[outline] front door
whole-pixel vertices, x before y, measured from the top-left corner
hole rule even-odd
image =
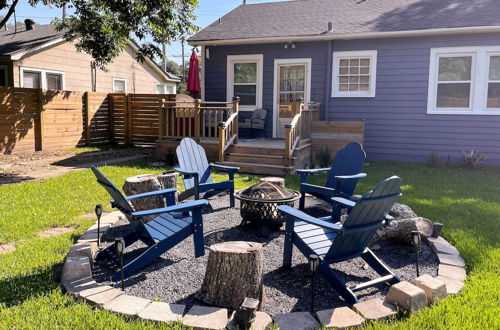
[[[290,123],[295,115],[300,109],[300,100],[309,101],[310,77],[310,59],[288,59],[284,60],[275,60],[275,74],[276,82],[274,91],[275,95],[274,114],[274,136],[280,138],[284,138],[284,126]]]

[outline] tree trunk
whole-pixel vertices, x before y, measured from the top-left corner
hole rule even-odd
[[[123,186],[123,190],[127,196],[148,192],[171,188],[176,188],[177,184],[177,178],[178,174],[175,172],[167,172],[163,174],[147,174],[139,175],[127,178]],[[136,211],[167,207],[164,198],[160,196],[155,197],[150,197],[137,199],[131,201]],[[149,221],[156,216],[151,216],[148,218],[144,218],[143,221]]]
[[[262,244],[253,242],[233,241],[211,245],[204,281],[198,296],[198,298],[208,304],[232,309],[236,309],[242,304],[246,297],[257,299],[262,307],[264,302],[263,283],[263,261]]]

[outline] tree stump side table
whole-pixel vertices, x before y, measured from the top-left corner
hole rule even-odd
[[[123,186],[123,190],[127,196],[143,193],[161,190],[171,188],[177,188],[177,183],[178,173],[173,171],[171,172],[166,172],[162,174],[147,174],[139,175],[127,178]],[[153,209],[156,208],[163,208],[167,206],[163,197],[157,196],[155,197],[150,197],[137,199],[131,201],[136,211]],[[156,216],[151,216],[145,221],[149,221]],[[177,199],[177,193],[176,195],[176,201]]]
[[[201,289],[198,294],[198,298],[208,304],[232,309],[236,309],[242,304],[246,297],[253,298],[259,301],[260,306],[262,307],[264,298],[263,289],[263,272],[264,268],[262,247],[261,243],[240,241],[231,241],[212,245],[210,248],[205,277]]]

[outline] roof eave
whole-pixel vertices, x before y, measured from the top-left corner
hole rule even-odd
[[[318,35],[300,36],[265,37],[261,38],[226,39],[214,40],[188,40],[188,44],[193,46],[235,45],[242,44],[275,43],[293,41],[310,41],[333,40],[364,39],[384,38],[403,37],[429,36],[436,35],[459,34],[468,33],[491,32],[500,32],[500,26],[477,26],[475,27],[441,28],[437,29],[416,30],[377,32],[355,33],[340,34],[332,33]]]

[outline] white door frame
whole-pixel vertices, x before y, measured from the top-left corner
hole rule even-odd
[[[279,109],[278,104],[279,100],[278,95],[279,88],[278,84],[279,76],[279,65],[286,64],[292,65],[295,64],[306,64],[305,89],[304,102],[308,103],[310,99],[311,89],[311,70],[312,58],[287,58],[285,59],[274,59],[274,77],[273,100],[273,137],[276,137],[277,133],[277,117]]]

